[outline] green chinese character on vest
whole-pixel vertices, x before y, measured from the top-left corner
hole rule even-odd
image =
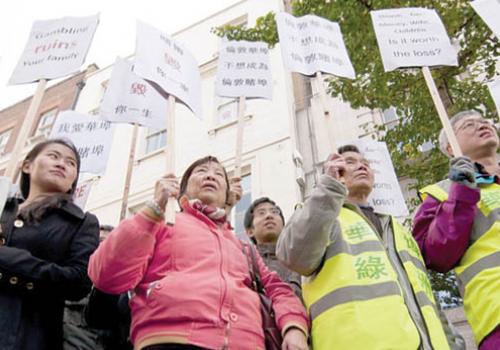
[[[370,235],[370,229],[368,225],[363,222],[358,222],[349,226],[348,227],[345,232],[346,236],[351,240],[359,240],[363,239],[363,237]]]
[[[358,280],[359,279],[366,279],[364,278],[374,279],[378,280],[382,275],[387,276],[386,268],[385,264],[380,257],[369,256],[367,259],[362,257],[357,258],[355,265]]]

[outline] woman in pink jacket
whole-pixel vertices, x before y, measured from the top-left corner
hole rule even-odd
[[[156,183],[153,201],[149,202],[132,218],[122,222],[100,246],[90,259],[89,275],[97,288],[106,292],[115,294],[131,291],[130,305],[132,312],[131,339],[138,350],[178,349],[264,349],[264,339],[258,294],[251,289],[251,281],[247,259],[243,252],[243,246],[231,229],[223,209],[228,201],[230,191],[226,171],[216,158],[209,156],[196,161],[184,173],[179,187],[175,175],[171,174],[165,176]],[[305,310],[289,286],[280,280],[276,273],[269,271],[258,255],[259,271],[266,293],[272,300],[277,324],[284,336],[282,348],[292,350],[307,349],[306,335],[308,322]],[[169,196],[178,197],[182,211],[176,215],[175,226],[164,225],[163,211]]]

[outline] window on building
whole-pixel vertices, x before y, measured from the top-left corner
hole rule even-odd
[[[6,154],[5,153],[5,149],[11,134],[12,130],[13,129],[10,129],[0,132],[0,155]]]
[[[238,99],[230,98],[219,98],[220,103],[217,108],[216,115],[216,125],[226,124],[233,121],[237,120],[238,106]]]
[[[242,176],[241,179],[241,184],[243,192],[240,200],[233,209],[231,215],[231,222],[235,232],[239,237],[245,237],[246,235],[244,227],[244,216],[247,209],[252,203],[251,188],[251,174],[249,173]]]
[[[382,114],[382,118],[383,122],[389,130],[393,128],[398,124],[399,118],[395,108],[394,107],[390,107],[390,108],[383,111]]]
[[[146,140],[145,154],[148,154],[157,150],[164,147],[166,145],[166,141],[167,133],[166,129],[161,130],[155,129],[148,129]]]
[[[51,129],[55,122],[58,110],[59,109],[55,108],[42,113],[40,116],[37,126],[33,135],[34,136],[44,135],[47,138],[50,133]]]

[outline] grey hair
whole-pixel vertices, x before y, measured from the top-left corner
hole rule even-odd
[[[473,110],[466,110],[468,111],[463,111],[456,114],[450,119],[450,123],[452,127],[453,128],[459,121],[468,117],[476,117],[483,118],[482,114],[477,111]],[[447,157],[451,158],[452,157],[448,152],[447,147],[449,143],[448,139],[444,130],[444,128],[442,128],[439,135],[439,147],[442,153],[444,153]]]

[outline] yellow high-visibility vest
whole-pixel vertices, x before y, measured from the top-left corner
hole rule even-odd
[[[341,234],[328,244],[324,264],[316,275],[305,280],[303,284],[303,297],[312,320],[312,329],[311,333],[314,350],[354,349],[380,349],[417,350],[420,345],[420,337],[417,327],[410,314],[393,263],[402,264],[412,288],[418,306],[424,321],[428,337],[434,349],[450,349],[438,313],[424,264],[417,244],[412,236],[395,220],[391,219],[394,236],[394,248],[400,261],[392,263],[382,241],[372,227],[359,213],[343,207],[338,218],[341,226]]]
[[[479,184],[481,198],[477,205],[476,213],[471,231],[469,247],[455,268],[459,283],[460,289],[464,302],[465,314],[474,334],[477,345],[500,324],[500,184]],[[442,202],[447,201],[451,180],[445,180],[436,184],[428,186],[419,191],[424,199],[427,194]]]

